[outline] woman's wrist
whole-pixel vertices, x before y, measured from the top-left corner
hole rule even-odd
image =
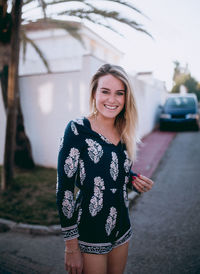
[[[73,253],[79,250],[79,246],[77,238],[71,240],[67,240],[65,243],[65,252],[68,253]]]
[[[80,251],[79,247],[73,249],[65,247],[65,253],[69,254],[73,254],[79,252]]]

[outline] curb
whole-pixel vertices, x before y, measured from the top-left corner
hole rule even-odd
[[[22,223],[17,223],[13,221],[1,218],[0,219],[0,233],[3,232],[11,231],[14,232],[25,233],[33,235],[61,235],[61,226],[59,225],[43,226],[45,225],[34,225]],[[139,194],[133,191],[131,191],[128,195],[129,205],[129,209],[130,209],[132,205],[134,200]]]
[[[16,222],[0,218],[0,232],[5,232],[9,231],[26,233],[34,235],[57,235],[61,234],[61,229],[60,225],[45,226],[41,225],[35,225],[20,223],[16,223]]]

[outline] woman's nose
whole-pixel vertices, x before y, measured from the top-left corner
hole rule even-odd
[[[114,95],[110,95],[108,99],[108,102],[113,103],[115,102],[115,95],[113,94]]]

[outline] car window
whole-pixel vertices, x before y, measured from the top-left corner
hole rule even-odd
[[[188,97],[177,97],[173,98],[168,98],[165,105],[168,108],[195,108],[195,102],[194,98]]]

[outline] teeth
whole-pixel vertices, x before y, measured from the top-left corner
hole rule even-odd
[[[105,105],[106,108],[112,110],[116,109],[118,107],[116,106],[111,106]]]

